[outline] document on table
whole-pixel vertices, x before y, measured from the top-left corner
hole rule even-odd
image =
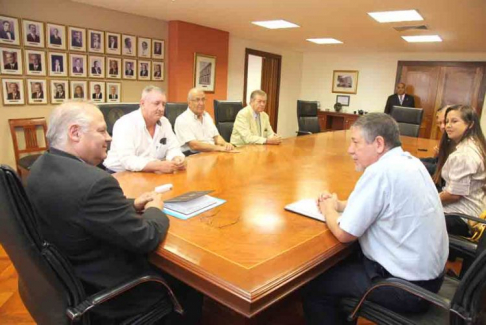
[[[316,199],[305,199],[289,204],[284,209],[298,214],[300,214],[314,219],[325,222],[325,216],[321,214],[318,208],[316,203]]]
[[[167,214],[171,215],[180,219],[188,219],[198,214],[211,209],[220,205],[221,205],[227,201],[221,199],[212,197],[208,195],[204,195],[195,199],[183,202],[165,203],[163,211]]]

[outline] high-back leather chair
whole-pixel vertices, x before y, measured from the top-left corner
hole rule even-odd
[[[76,276],[70,263],[57,248],[43,239],[37,223],[37,216],[18,177],[10,167],[5,165],[0,165],[0,243],[6,251],[16,270],[19,278],[18,283],[19,291],[22,301],[37,324],[46,325],[90,324],[89,310],[120,295],[138,285],[150,281],[154,281],[163,285],[168,286],[163,279],[155,276],[142,276],[87,297],[82,284]],[[163,300],[143,315],[135,315],[122,324],[150,324],[154,321],[162,318],[173,310],[182,311],[181,307],[175,299],[171,300]],[[169,296],[173,298],[172,293],[168,287]],[[165,290],[161,289],[161,296],[165,294]]]
[[[400,135],[415,137],[419,137],[420,127],[423,117],[423,109],[419,108],[413,108],[397,106],[393,106],[391,110],[390,114],[397,122],[399,126]]]
[[[10,132],[13,142],[17,171],[22,178],[25,179],[29,172],[32,165],[42,153],[48,149],[47,138],[46,140],[47,126],[45,118],[39,118],[9,119]],[[18,136],[19,129],[23,134],[23,141],[19,141]],[[37,135],[39,131],[42,133],[42,142],[40,142]],[[21,148],[19,144],[25,143],[25,147]]]
[[[214,100],[214,108],[215,124],[219,132],[223,139],[229,143],[233,129],[234,124],[236,117],[238,113],[243,107],[242,101],[230,101]]]
[[[117,103],[115,104],[97,104],[97,105],[104,116],[105,121],[107,125],[107,133],[112,137],[113,127],[116,121],[121,117],[138,109],[140,105],[137,103]]]
[[[298,125],[299,129],[297,132],[298,136],[302,135],[306,135],[320,132],[320,127],[318,117],[318,101],[311,101],[297,100],[297,113]]]
[[[186,103],[178,102],[180,103],[167,103],[165,107],[165,109],[164,116],[168,119],[172,126],[172,127],[174,131],[175,126],[175,122],[178,116],[184,112],[188,108],[188,104]]]

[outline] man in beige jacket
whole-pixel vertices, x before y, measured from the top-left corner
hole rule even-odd
[[[251,93],[250,104],[241,110],[237,115],[230,141],[232,145],[239,146],[249,144],[272,144],[277,145],[281,143],[281,137],[274,133],[269,121],[269,116],[264,111],[267,100],[267,94],[261,90],[256,90]]]

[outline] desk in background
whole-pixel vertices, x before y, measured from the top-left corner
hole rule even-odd
[[[187,171],[168,175],[126,172],[114,174],[128,197],[135,197],[160,185],[170,183],[174,184],[174,190],[163,194],[164,200],[192,190],[215,190],[211,195],[227,200],[226,204],[185,221],[169,217],[171,224],[167,238],[151,256],[152,263],[202,292],[206,295],[246,317],[250,318],[300,287],[344,258],[351,252],[352,246],[340,244],[324,223],[285,211],[284,206],[299,199],[316,197],[324,189],[335,191],[342,200],[347,198],[361,174],[355,171],[353,160],[346,153],[350,140],[350,132],[338,131],[285,139],[280,146],[253,145],[242,148],[240,153],[206,153],[189,156]],[[435,142],[427,139],[402,137],[404,148],[417,156],[431,156]],[[428,152],[418,150],[428,148]]]
[[[321,132],[332,131],[344,130],[348,130],[359,117],[360,115],[344,113],[329,111],[319,111],[318,116]]]

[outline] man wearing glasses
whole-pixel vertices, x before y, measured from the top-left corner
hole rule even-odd
[[[224,140],[220,135],[210,115],[205,110],[205,104],[206,100],[204,92],[197,88],[192,88],[188,94],[188,108],[185,112],[178,116],[175,122],[175,131],[180,144],[182,144],[182,151],[187,154],[205,151],[215,151],[228,152],[234,150],[234,146]]]
[[[114,125],[111,147],[107,157],[103,164],[111,171],[116,172],[128,170],[135,171],[167,173],[171,173],[185,169],[186,165],[179,143],[173,131],[170,123],[164,115],[166,100],[166,96],[163,90],[154,86],[147,86],[142,93],[139,109],[123,116]]]

